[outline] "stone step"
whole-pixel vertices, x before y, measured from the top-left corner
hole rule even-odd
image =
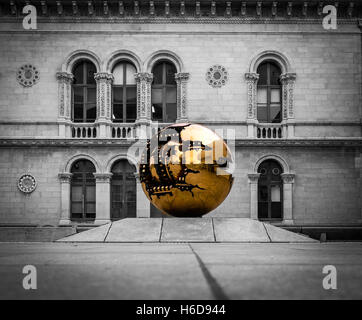
[[[166,218],[128,218],[106,224],[99,227],[60,239],[59,242],[160,242],[164,243],[187,242],[253,242],[267,243],[272,242],[294,243],[307,242],[318,242],[306,236],[282,229],[266,223],[246,218],[176,218],[172,219]]]

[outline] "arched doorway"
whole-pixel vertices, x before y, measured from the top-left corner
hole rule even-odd
[[[258,220],[283,220],[283,184],[281,175],[283,172],[281,165],[275,160],[269,159],[271,160],[266,160],[261,163],[258,168],[258,172],[260,175],[258,182]]]
[[[127,160],[123,159],[118,161],[113,165],[111,170],[112,174],[111,187],[111,220],[117,220],[125,218],[136,217],[136,187],[135,170],[134,166],[130,164]]]
[[[94,165],[90,160],[82,159],[77,161],[72,165],[71,170],[72,175],[71,182],[71,220],[94,220],[96,216],[96,181],[93,173],[97,172]]]

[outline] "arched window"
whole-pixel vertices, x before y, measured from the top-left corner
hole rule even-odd
[[[259,165],[258,172],[260,175],[258,182],[258,218],[261,220],[282,220],[283,195],[283,185],[281,176],[282,168],[278,162],[274,160],[266,160]]]
[[[111,219],[116,220],[124,218],[136,217],[136,189],[135,170],[134,166],[130,164],[127,160],[118,160],[113,166],[111,170],[112,174],[111,187]]]
[[[73,107],[72,118],[74,122],[94,122],[96,119],[96,83],[94,77],[95,72],[96,74],[96,69],[95,65],[91,62],[87,61],[81,61],[73,67],[73,72],[74,78],[72,86],[72,91],[73,95],[72,100]]]
[[[281,71],[277,64],[271,61],[267,61],[260,64],[257,70],[258,75],[259,73],[259,78],[257,86],[257,118],[259,122],[266,123],[280,123],[282,119],[281,104],[281,98],[282,86],[280,80]]]
[[[157,121],[171,123],[176,121],[177,115],[177,87],[175,79],[175,73],[177,73],[176,67],[171,63],[167,61],[161,61],[153,67],[152,71],[153,75],[152,92],[152,120]]]
[[[124,61],[117,64],[114,68],[112,72],[114,77],[113,86],[113,91],[112,95],[113,99],[113,113],[112,120],[115,122],[135,122],[137,115],[137,93],[136,82],[134,76],[137,71],[134,65],[128,62]]]
[[[88,160],[77,160],[72,166],[71,171],[72,175],[71,184],[71,218],[77,220],[91,220],[95,219],[96,213],[96,183],[95,178],[93,174],[96,170],[92,162]]]

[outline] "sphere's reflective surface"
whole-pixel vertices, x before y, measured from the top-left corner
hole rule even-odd
[[[232,159],[231,152],[222,138],[206,127],[195,124],[184,123],[172,125],[162,130],[149,141],[141,157],[141,161],[139,170],[142,187],[149,200],[164,213],[178,217],[199,217],[211,211],[221,204],[230,192],[233,181],[232,174],[228,172]]]

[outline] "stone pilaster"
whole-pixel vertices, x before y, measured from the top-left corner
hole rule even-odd
[[[281,75],[280,79],[282,83],[282,120],[287,126],[287,137],[290,138],[294,137],[294,85],[296,78],[296,73],[286,73]]]
[[[250,218],[256,220],[258,220],[258,182],[260,175],[260,173],[250,173],[252,174],[248,174],[248,178],[250,186]]]
[[[294,177],[295,175],[291,173],[283,173],[281,175],[283,182],[283,223],[287,224],[289,225],[294,223],[293,216],[293,191]]]
[[[71,185],[71,181],[72,173],[59,173],[58,175],[61,185],[61,214],[60,218],[59,225],[68,225],[71,223],[70,210],[70,199]]]
[[[110,184],[112,173],[94,173],[96,181],[96,215],[95,224],[103,224],[107,223],[111,221],[110,210]]]
[[[255,136],[255,126],[257,122],[257,82],[259,78],[259,75],[255,73],[247,73],[246,72],[245,77],[247,84],[247,137],[250,138],[254,138]]]
[[[137,119],[136,123],[141,124],[149,124],[151,120],[151,86],[153,79],[153,75],[150,73],[135,73],[135,77],[137,85]]]
[[[96,73],[94,77],[96,81],[97,85],[97,121],[99,128],[99,137],[104,138],[109,137],[108,130],[109,126],[111,122],[112,110],[112,100],[111,102],[112,91],[113,75],[109,73],[103,72],[99,72],[101,73]]]
[[[63,72],[58,72],[56,75],[58,82],[58,115],[59,131],[58,133],[60,137],[68,137],[69,135],[67,127],[71,121],[72,112],[71,103],[72,99],[71,98],[71,85],[73,80],[73,76],[71,73]]]
[[[189,78],[189,73],[175,73],[175,78],[177,85],[177,122],[187,122],[188,120],[187,99],[187,85]]]
[[[137,218],[150,218],[150,202],[147,197],[143,191],[141,182],[140,181],[139,174],[135,172],[136,184],[136,199],[137,203],[136,204],[136,208]]]

